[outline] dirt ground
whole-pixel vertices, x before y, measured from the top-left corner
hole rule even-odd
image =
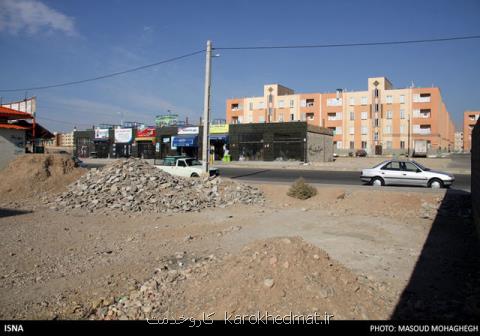
[[[208,209],[200,212],[170,215],[152,214],[131,215],[118,213],[93,215],[84,211],[57,212],[40,206],[33,208],[25,204],[13,206],[8,197],[0,200],[0,231],[3,241],[0,247],[0,319],[55,319],[115,318],[102,315],[122,298],[140,290],[142,284],[151,279],[159,268],[199,273],[175,288],[182,294],[181,301],[158,297],[169,312],[198,314],[202,309],[246,312],[259,307],[284,312],[290,309],[298,311],[323,310],[339,318],[360,319],[371,318],[388,319],[395,314],[435,220],[469,226],[469,219],[436,215],[446,191],[426,193],[422,190],[408,192],[366,188],[353,190],[333,187],[322,187],[314,198],[302,201],[287,196],[287,185],[261,185],[267,201],[265,206],[238,205],[221,209]],[[268,293],[260,286],[261,293],[247,290],[262,281],[271,281],[275,284]],[[259,264],[245,261],[256,252],[267,255]],[[336,271],[327,272],[317,280],[310,280],[322,274],[330,257]],[[471,293],[468,314],[475,314],[477,297]],[[293,247],[282,248],[281,239],[295,236]],[[327,285],[335,294],[320,294]],[[299,267],[282,268],[286,261]],[[313,265],[312,255],[320,256],[317,264]],[[270,272],[266,266],[274,264],[279,266]],[[465,242],[464,237],[458,237],[459,246]],[[340,279],[351,279],[345,283],[339,285]],[[299,256],[298,251],[303,249],[305,255]],[[195,264],[200,265],[200,271],[196,272]]]
[[[79,209],[63,212],[45,205],[86,171],[75,167],[68,156],[60,155],[21,156],[0,173],[0,234],[3,240],[0,246],[0,319],[137,319],[188,316],[199,317],[204,313],[215,313],[214,318],[221,318],[227,314],[253,314],[258,311],[282,314],[294,313],[309,314],[316,312],[332,314],[337,319],[431,318],[435,317],[480,318],[479,257],[478,242],[472,226],[469,193],[449,190],[434,192],[418,189],[320,187],[316,196],[307,200],[298,200],[287,196],[287,185],[258,185],[265,197],[265,203],[205,209],[201,211],[171,214],[118,212],[94,213]]]

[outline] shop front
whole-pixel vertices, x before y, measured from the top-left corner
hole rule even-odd
[[[115,128],[114,131],[114,142],[112,146],[112,157],[118,158],[123,157],[129,157],[132,155],[133,133],[133,128]]]
[[[171,137],[171,149],[177,151],[177,155],[183,155],[195,158],[199,158],[199,143],[198,139],[199,131],[199,127],[183,127],[178,129],[178,134]]]
[[[136,132],[135,142],[137,147],[137,155],[139,158],[150,159],[154,159],[156,150],[156,131],[155,127],[146,127],[148,128],[138,129]]]
[[[94,151],[89,154],[93,157],[100,158],[108,158],[110,154],[110,130],[107,128],[95,128],[94,133]]]
[[[221,124],[219,125],[210,125],[209,136],[210,143],[211,155],[214,155],[214,160],[222,160],[225,154],[228,153],[228,140],[229,124]]]

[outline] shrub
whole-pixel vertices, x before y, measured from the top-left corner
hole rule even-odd
[[[316,188],[306,183],[304,179],[303,178],[299,178],[293,183],[288,192],[287,195],[295,198],[304,200],[314,196],[318,193],[317,192]]]

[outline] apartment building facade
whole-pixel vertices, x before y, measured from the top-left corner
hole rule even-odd
[[[470,152],[471,149],[471,145],[472,131],[477,122],[480,118],[480,111],[465,111],[464,113],[463,126],[463,151],[466,152]]]
[[[443,101],[439,87],[423,88],[410,87],[396,90],[386,77],[368,78],[368,86],[366,91],[349,91],[339,89],[331,93],[296,93],[291,89],[278,84],[265,85],[263,96],[226,99],[226,115],[227,123],[256,123],[304,121],[312,125],[329,128],[334,132],[334,144],[336,153],[345,154],[363,148],[370,154],[401,154],[413,149],[415,141],[422,140],[426,141],[430,152],[453,151],[455,127]]]
[[[463,152],[464,142],[463,131],[459,131],[461,132],[455,132],[455,136],[454,151],[457,152]]]

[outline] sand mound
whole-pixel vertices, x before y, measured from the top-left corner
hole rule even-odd
[[[18,157],[14,160],[4,169],[0,173],[0,202],[18,201],[24,199],[34,197],[40,197],[42,193],[54,193],[59,192],[65,189],[67,185],[71,183],[85,173],[86,169],[75,167],[74,162],[69,155],[55,154],[25,154]]]
[[[235,319],[237,315],[263,314],[267,313],[282,316],[290,314],[333,314],[335,319],[384,319],[389,317],[388,305],[376,289],[376,285],[359,279],[346,268],[330,258],[326,252],[296,237],[294,238],[278,238],[259,241],[244,248],[240,254],[226,257],[221,260],[206,261],[192,267],[178,270],[168,270],[169,265],[158,271],[153,278],[145,283],[137,290],[105,309],[98,309],[92,318],[122,319],[155,318],[177,318],[183,315],[191,317],[202,318],[202,314],[215,313],[214,319]]]

